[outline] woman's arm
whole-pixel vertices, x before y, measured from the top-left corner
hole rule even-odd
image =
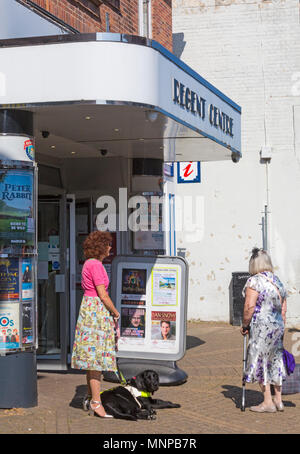
[[[101,284],[101,285],[96,286],[96,289],[99,297],[103,303],[110,312],[113,317],[115,318],[119,318],[120,316],[119,312],[117,310],[114,305],[105,288],[105,285]]]
[[[287,303],[286,299],[284,299],[282,305],[282,317],[285,325],[286,321],[286,317],[287,307]]]
[[[245,304],[244,305],[243,320],[242,324],[241,333],[245,335],[246,334],[248,333],[248,329],[247,329],[250,323],[255,309],[256,303],[259,293],[255,290],[248,287],[246,290]]]

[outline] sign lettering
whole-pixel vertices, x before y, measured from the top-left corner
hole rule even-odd
[[[206,111],[207,101],[202,97],[194,91],[187,87],[182,83],[173,78],[173,102],[178,105],[182,108],[191,113],[198,116],[204,121],[206,117]],[[210,104],[207,110],[208,117],[210,124],[216,128],[221,130],[225,134],[233,138],[233,119],[218,107],[212,104]]]

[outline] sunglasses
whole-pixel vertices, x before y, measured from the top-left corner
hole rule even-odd
[[[260,252],[264,251],[263,249],[255,248],[253,248],[252,253],[252,259],[254,259],[258,257],[259,253]]]

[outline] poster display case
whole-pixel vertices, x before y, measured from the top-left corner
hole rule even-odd
[[[132,232],[132,239],[133,253],[143,255],[165,255],[165,248],[163,226],[163,206],[162,202],[163,196],[163,192],[142,192],[138,194],[131,194],[134,195],[139,195],[143,197],[144,203],[139,203],[139,213],[142,221],[139,230]]]
[[[182,257],[152,256],[119,256],[114,259],[112,266],[112,298],[120,314],[120,337],[118,341],[118,358],[128,358],[176,361],[183,357],[185,352],[187,291],[188,269],[186,261]]]
[[[25,351],[31,351],[36,349],[36,257],[36,232],[35,223],[36,215],[35,194],[36,168],[35,163],[19,161],[0,161],[0,286],[0,355]]]

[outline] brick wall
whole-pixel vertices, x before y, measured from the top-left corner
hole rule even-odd
[[[34,3],[43,8],[55,16],[82,33],[106,32],[106,18],[108,12],[109,18],[110,32],[117,33],[126,33],[134,35],[138,35],[139,32],[138,11],[139,0],[106,0],[102,1],[96,0],[35,0]],[[159,42],[169,50],[172,51],[172,9],[171,0],[152,0],[152,38]]]
[[[173,0],[174,52],[199,73],[242,107],[242,159],[237,165],[230,162],[202,163],[201,170],[202,183],[197,188],[194,184],[192,189],[205,198],[204,239],[198,244],[186,244],[186,255],[190,265],[190,275],[188,317],[206,320],[229,320],[229,299],[228,290],[232,271],[247,271],[250,252],[253,246],[262,247],[261,220],[264,206],[268,204],[268,245],[276,272],[289,291],[287,320],[289,326],[300,325],[300,216],[298,210],[300,199],[300,36],[299,0],[254,0],[250,2],[238,0]],[[272,146],[273,156],[268,165],[260,161],[260,149],[266,145]],[[188,188],[180,188],[180,193]]]
[[[172,0],[152,0],[152,38],[160,43],[164,46],[169,50],[172,51]]]

